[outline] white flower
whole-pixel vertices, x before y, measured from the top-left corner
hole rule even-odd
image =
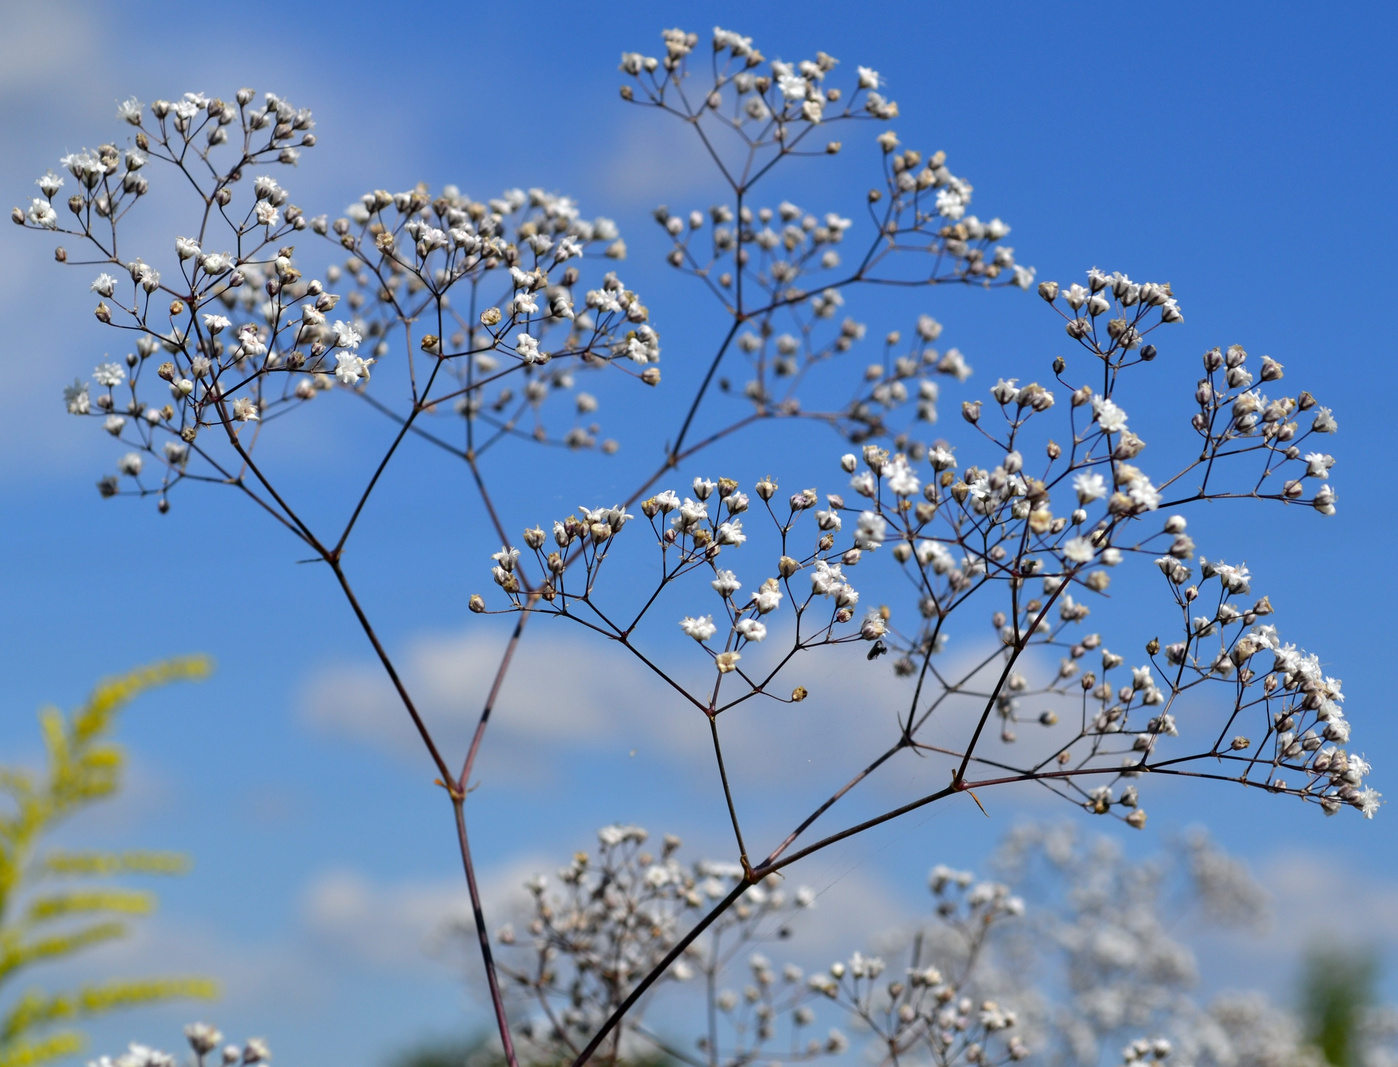
[[[1074,478],[1073,485],[1079,501],[1083,505],[1105,497],[1107,493],[1107,485],[1102,475],[1095,472],[1082,472]]]
[[[352,323],[337,319],[332,325],[332,329],[335,335],[335,347],[356,348],[363,339],[361,334]]]
[[[585,300],[586,306],[604,312],[621,312],[622,308],[615,294],[607,290],[592,290],[587,292]]]
[[[637,334],[632,334],[627,337],[623,347],[624,354],[634,362],[644,364],[651,362],[651,346]]]
[[[87,415],[90,411],[90,399],[87,384],[79,379],[71,386],[64,387],[63,393],[65,405],[68,412],[75,415]]]
[[[221,315],[210,313],[205,313],[202,315],[205,327],[211,335],[215,335],[227,328],[231,325],[231,321],[227,318]]]
[[[808,84],[803,77],[792,74],[782,75],[778,80],[778,84],[785,100],[805,100],[808,90]]]
[[[115,414],[110,414],[104,421],[103,428],[109,433],[114,436],[120,436],[126,424],[127,419],[123,416]]]
[[[343,384],[347,386],[354,386],[362,376],[367,381],[370,376],[368,366],[376,361],[372,358],[366,360],[360,357],[356,353],[344,351],[336,354],[337,362],[333,374]]]
[[[711,586],[725,599],[729,598],[742,586],[733,571],[720,569],[715,571],[715,577],[711,582]]]
[[[710,614],[699,618],[686,617],[679,622],[681,627],[687,635],[702,643],[708,640],[717,631]]]
[[[238,421],[255,421],[259,419],[258,408],[250,398],[239,398],[234,401],[233,408],[233,418]]]
[[[965,214],[965,201],[957,190],[950,188],[944,188],[937,193],[935,204],[938,213],[944,217],[954,220],[960,219]]]
[[[133,96],[119,104],[116,114],[116,118],[134,125],[140,125],[142,116],[142,103]]]
[[[267,347],[261,341],[257,326],[251,323],[247,323],[239,327],[237,334],[237,345],[233,352],[234,358],[241,358],[247,356],[259,356],[266,353]]]
[[[1094,557],[1094,548],[1090,539],[1082,536],[1075,536],[1063,544],[1063,553],[1066,559],[1075,563],[1087,563]]]
[[[672,490],[666,490],[656,495],[655,498],[656,503],[662,513],[667,513],[680,506],[680,501],[676,493]]]
[[[1148,479],[1141,477],[1130,480],[1127,488],[1130,499],[1138,506],[1150,510],[1155,510],[1160,506],[1161,494]]]
[[[57,174],[50,169],[43,176],[35,181],[47,198],[53,197],[64,184],[63,176]]]
[[[1381,803],[1381,794],[1370,786],[1361,791],[1358,798],[1358,807],[1365,818],[1373,818]]]
[[[515,346],[518,353],[525,363],[530,364],[543,362],[545,357],[539,350],[538,340],[527,333],[521,332],[515,337]]]
[[[748,539],[742,531],[741,520],[735,518],[730,521],[720,524],[717,530],[715,539],[717,544],[739,546]]]
[[[140,473],[143,465],[143,457],[137,452],[128,452],[117,462],[120,473],[134,477]]]
[[[179,260],[186,260],[200,255],[201,251],[199,244],[193,238],[180,237],[176,237],[176,249]]]
[[[233,256],[228,253],[211,253],[203,256],[201,262],[202,269],[209,275],[218,275],[231,270],[235,262]]]
[[[773,578],[767,578],[757,592],[753,594],[750,603],[755,606],[760,614],[769,614],[778,607],[783,595],[780,590],[778,581]]]
[[[735,55],[744,56],[752,52],[752,38],[742,36],[734,31],[725,30],[720,27],[715,26],[713,32],[714,50],[718,51],[726,48],[731,50]]]
[[[140,264],[138,282],[147,294],[152,294],[159,288],[161,275],[159,271],[145,264]]]
[[[884,540],[887,523],[879,513],[872,511],[865,511],[859,516],[855,542],[856,547],[865,550],[876,548]]]
[[[832,565],[823,559],[818,559],[811,576],[813,591],[819,595],[830,596],[834,594],[843,583],[843,577],[839,565]]]
[[[870,68],[858,65],[857,69],[859,89],[877,89],[881,80],[878,72]]]
[[[181,441],[172,441],[164,443],[163,450],[167,460],[172,466],[182,466],[187,462],[189,455],[189,446]]]
[[[904,455],[899,453],[885,466],[882,473],[890,490],[896,495],[904,497],[912,496],[920,492],[921,484],[911,469]]]
[[[37,226],[51,229],[56,228],[58,219],[57,213],[49,203],[44,198],[32,198],[30,206],[26,214],[31,223]]]
[[[1108,433],[1124,431],[1126,427],[1127,416],[1125,412],[1111,400],[1095,395],[1092,399],[1095,418],[1101,428]]]
[[[739,621],[735,628],[740,635],[752,642],[760,642],[765,638],[767,631],[765,624],[754,619],[746,618]]]
[[[110,275],[104,272],[99,274],[90,287],[90,291],[95,292],[105,298],[113,296],[116,285],[116,279]]]
[[[93,378],[99,385],[109,388],[119,385],[126,377],[125,369],[116,363],[104,363],[98,365],[93,372]]]
[[[1330,468],[1334,463],[1333,457],[1322,453],[1311,452],[1303,457],[1307,465],[1306,477],[1322,478],[1326,476]]]
[[[671,521],[672,527],[681,532],[686,532],[702,524],[708,516],[706,506],[702,503],[686,497],[678,512]]]
[[[1221,561],[1215,561],[1210,565],[1214,574],[1218,576],[1225,589],[1231,593],[1246,593],[1250,591],[1250,573],[1246,565],[1231,566]]]

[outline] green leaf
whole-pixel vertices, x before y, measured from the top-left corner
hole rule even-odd
[[[89,851],[75,852],[52,850],[43,858],[42,867],[46,873],[58,876],[109,876],[121,873],[172,875],[186,874],[192,866],[191,858],[183,853],[163,851],[129,851],[121,853]]]
[[[26,910],[28,922],[34,923],[63,918],[76,914],[89,914],[99,912],[116,912],[134,915],[150,914],[154,909],[156,902],[154,895],[148,892],[118,889],[99,889],[53,894],[32,899]]]
[[[74,1031],[63,1031],[34,1042],[0,1043],[0,1067],[32,1067],[80,1052],[87,1045],[82,1033]]]

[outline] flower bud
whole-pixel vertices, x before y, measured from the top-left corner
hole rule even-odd
[[[1037,289],[1038,293],[1046,302],[1053,303],[1059,294],[1059,284],[1055,281],[1044,281],[1039,284]]]
[[[468,605],[469,609],[474,613],[482,613],[486,611],[486,606],[482,597],[478,594],[474,594],[469,598]]]

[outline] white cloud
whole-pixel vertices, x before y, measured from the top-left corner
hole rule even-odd
[[[616,644],[566,630],[563,623],[539,619],[527,630],[493,712],[478,772],[520,788],[534,788],[579,753],[635,749],[672,770],[676,785],[710,792],[714,760],[707,719]],[[754,699],[723,712],[719,720],[727,770],[740,806],[760,806],[782,832],[898,741],[899,717],[913,694],[913,682],[895,677],[885,661],[869,664],[862,644],[820,650],[795,659],[770,687],[783,695],[800,683],[811,695],[800,704]],[[409,643],[399,657],[402,676],[450,765],[461,760],[495,675],[506,637],[477,628],[468,633],[425,635]],[[417,762],[423,758],[421,742],[377,663],[327,664],[305,681],[300,701],[302,717],[316,729],[390,750]],[[886,763],[842,807],[857,806],[868,793],[872,802],[907,801],[946,784],[952,761],[944,756],[921,757],[905,750]],[[965,740],[984,707],[984,695],[947,700],[921,737],[952,749]],[[702,699],[713,679],[705,658],[694,648],[648,650],[652,659]],[[963,674],[986,657],[988,645],[942,655],[940,666],[949,676]],[[783,636],[776,628],[764,646],[747,652],[755,677],[780,658]],[[1048,731],[1032,726],[1014,754],[1021,758],[1050,742]],[[838,812],[828,818],[831,829],[845,822]],[[1020,790],[1024,798],[1037,798],[1038,791]],[[1000,747],[994,734],[982,746]]]
[[[378,884],[359,872],[341,869],[323,872],[309,884],[302,897],[302,920],[324,950],[336,955],[345,955],[370,966],[395,970],[421,970],[435,959],[440,963],[452,926],[472,921],[464,882],[427,881]]]

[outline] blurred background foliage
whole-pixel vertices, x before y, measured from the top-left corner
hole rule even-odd
[[[1376,1004],[1380,969],[1376,952],[1363,946],[1317,942],[1307,952],[1301,978],[1300,1003],[1306,1037],[1332,1067],[1365,1067],[1359,1039]]]
[[[182,998],[208,999],[217,995],[217,985],[208,978],[188,976],[107,979],[56,992],[32,987],[16,993],[16,982],[37,965],[66,959],[89,948],[128,936],[132,920],[151,914],[156,905],[155,893],[125,885],[123,876],[179,876],[191,867],[188,857],[180,853],[135,851],[67,851],[47,846],[54,829],[72,816],[119,793],[123,785],[124,752],[112,739],[122,709],[142,692],[177,681],[201,680],[212,674],[212,659],[198,655],[167,659],[100,682],[81,706],[70,712],[46,706],[38,717],[48,764],[40,770],[0,765],[0,791],[7,799],[0,811],[0,1067],[28,1067],[80,1052],[86,1043],[79,1024],[91,1016]]]

